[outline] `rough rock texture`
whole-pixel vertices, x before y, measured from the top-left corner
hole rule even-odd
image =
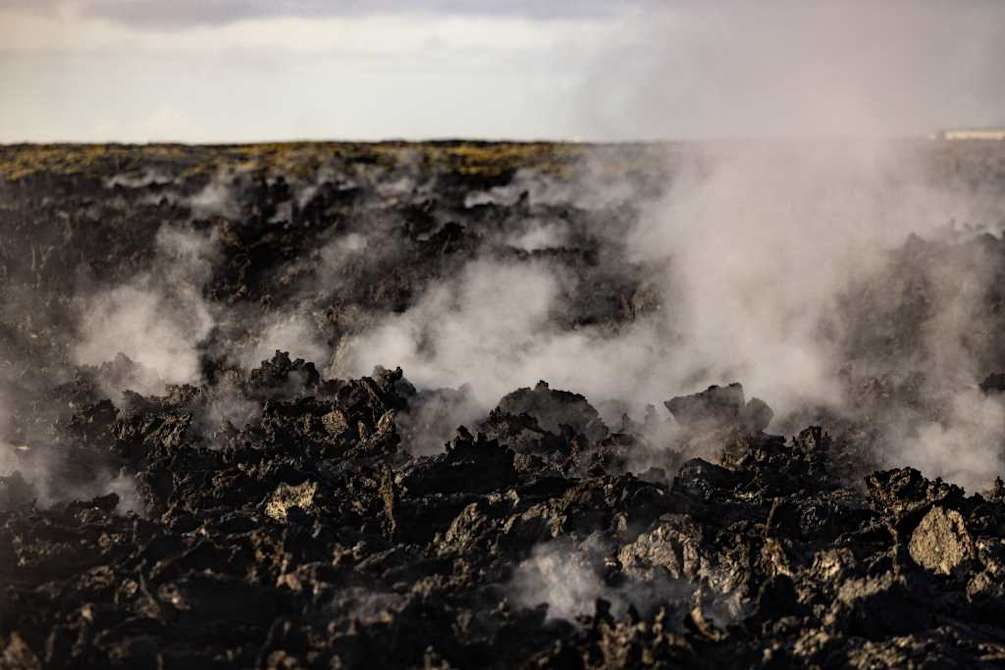
[[[204,395],[196,389],[167,398],[145,398],[157,416],[81,408],[109,460],[125,453],[139,485],[144,515],[121,514],[116,494],[39,509],[29,501],[6,505],[0,516],[3,591],[0,623],[6,663],[12,667],[187,665],[284,667],[374,664],[413,667],[435,662],[467,667],[570,664],[576,667],[624,667],[642,663],[712,667],[872,665],[917,660],[979,664],[1005,651],[996,627],[980,623],[988,613],[1001,611],[1005,547],[995,530],[1005,523],[1005,503],[963,493],[908,469],[876,472],[867,491],[832,477],[833,444],[815,427],[791,440],[761,434],[747,437],[745,452],[728,468],[698,459],[687,461],[666,484],[580,465],[590,452],[626,457],[644,445],[630,436],[569,434],[563,426],[591,424],[596,414],[584,399],[529,407],[559,432],[536,429],[552,444],[579,441],[554,460],[516,463],[518,454],[504,443],[461,429],[442,455],[414,458],[403,450],[390,407],[406,409],[411,396],[398,396],[399,376],[318,382],[309,394],[287,399],[286,379],[277,379],[262,416],[211,448],[200,442],[189,423],[177,433],[157,429],[196,413]],[[334,414],[347,429],[333,431],[323,417]],[[511,396],[494,413],[514,410]],[[279,355],[265,367],[287,364]]]
[[[930,396],[923,369],[870,374],[884,361],[914,361],[925,342],[918,320],[937,309],[932,267],[1005,267],[1005,243],[990,235],[949,242],[913,240],[890,255],[901,273],[853,289],[834,309],[847,329],[846,414],[808,408],[775,427],[771,409],[733,383],[673,398],[641,419],[548,381],[506,393],[493,408],[478,408],[465,389],[418,388],[394,360],[366,375],[336,375],[343,338],[414,306],[423,290],[477,256],[553,264],[568,281],[550,317],[553,328],[625,328],[661,308],[652,277],[623,251],[632,206],[580,206],[561,201],[579,146],[431,144],[391,145],[64,148],[0,147],[0,274],[5,318],[0,328],[0,668],[513,668],[1001,667],[1005,650],[1005,486],[979,494],[899,464],[879,466],[874,418],[886,407],[910,407],[926,418],[944,416],[946,399]],[[191,382],[144,390],[143,363],[112,354],[99,365],[77,365],[73,353],[87,296],[144,277],[180,287],[175,265],[155,266],[158,234],[175,228],[213,239],[215,251],[199,291],[222,315],[199,337]],[[245,346],[295,304],[333,357],[317,364],[282,350],[249,364]],[[987,307],[987,327],[960,340],[981,370],[1003,370],[1001,271],[993,270],[978,303]],[[641,147],[595,148],[604,180],[640,172],[632,197],[656,196],[662,177]],[[557,247],[528,249],[505,242],[534,217],[563,223],[569,236]],[[991,401],[1002,386],[1000,373],[982,385]],[[998,154],[979,154],[982,168],[999,164]],[[227,198],[210,198],[223,178]]]
[[[934,507],[922,519],[911,535],[908,547],[911,558],[920,565],[938,574],[951,574],[973,555],[974,551],[973,541],[968,532],[963,518],[958,511]]]

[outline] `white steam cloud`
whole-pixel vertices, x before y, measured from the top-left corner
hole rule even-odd
[[[144,507],[134,478],[123,471],[118,472],[105,468],[98,471],[91,481],[70,483],[58,474],[66,465],[61,461],[65,456],[52,450],[18,442],[12,443],[8,441],[12,424],[12,416],[7,400],[0,393],[0,481],[0,499],[0,510],[27,504],[33,504],[44,508],[58,502],[73,499],[84,500],[114,492],[120,498],[116,509],[120,513],[132,512],[142,514]]]
[[[593,615],[597,598],[612,596],[613,591],[605,586],[583,554],[570,548],[546,543],[535,548],[532,556],[518,566],[513,581],[514,597],[518,603],[530,607],[543,603],[548,604],[548,617],[574,621],[577,617]]]
[[[577,544],[561,539],[535,546],[531,556],[518,565],[510,585],[514,599],[520,606],[529,607],[548,604],[548,618],[574,621],[579,617],[594,615],[598,598],[608,602],[612,616],[622,617],[632,605],[642,612],[663,602],[687,603],[694,594],[694,587],[683,580],[678,581],[663,576],[655,577],[644,583],[615,586],[606,584],[600,573],[608,549],[596,534]]]
[[[665,199],[653,206],[630,237],[630,247],[638,260],[668,260],[664,289],[668,326],[679,338],[675,358],[687,360],[674,383],[698,385],[739,378],[783,414],[805,403],[837,403],[841,401],[837,378],[837,338],[825,335],[824,326],[841,329],[842,324],[830,322],[837,297],[855,277],[872,272],[884,260],[883,251],[903,242],[910,231],[929,235],[963,212],[968,203],[939,187],[928,187],[900,161],[917,159],[902,155],[889,143],[802,143],[792,144],[724,146],[702,175],[680,174]]]
[[[778,419],[812,405],[844,411],[847,398],[842,376],[847,325],[838,318],[838,303],[854,282],[871,277],[880,282],[890,269],[888,252],[904,243],[910,233],[940,239],[952,220],[994,227],[1002,218],[994,194],[941,180],[932,145],[871,141],[806,143],[723,143],[706,150],[700,161],[676,166],[671,187],[661,199],[648,204],[626,240],[630,260],[655,269],[664,309],[615,332],[598,327],[563,329],[554,317],[564,295],[592,288],[560,268],[541,259],[525,262],[472,260],[458,276],[430,287],[412,309],[343,344],[336,373],[366,374],[376,365],[401,365],[411,380],[425,389],[469,383],[478,402],[490,408],[502,394],[540,379],[586,394],[594,404],[621,399],[634,409],[712,384],[737,380],[774,407]],[[931,451],[955,436],[973,434],[970,410],[962,406],[982,371],[961,344],[962,334],[978,322],[983,272],[978,258],[935,279],[933,318],[923,325],[927,357],[910,363],[927,367],[933,392],[958,396],[957,409],[940,420],[941,439],[930,429],[923,447],[911,448],[903,423],[888,416],[890,439],[904,463],[924,467],[929,475],[958,476],[960,442],[940,458]],[[1002,431],[986,410],[978,410],[981,441],[963,456],[971,471],[997,472],[1000,462],[991,444]],[[546,230],[529,218],[527,247],[550,241]]]
[[[223,170],[219,170],[203,188],[188,199],[188,205],[194,216],[201,218],[216,216],[232,219],[236,218],[239,213],[239,204],[234,194],[233,185],[235,173]]]
[[[523,230],[508,237],[506,242],[509,246],[529,252],[564,247],[569,235],[568,225],[563,222],[531,219],[526,224]]]
[[[492,407],[502,395],[522,386],[531,386],[540,379],[548,379],[557,387],[574,389],[596,399],[635,398],[640,378],[646,366],[659,358],[651,348],[659,345],[650,328],[640,328],[613,339],[596,329],[562,330],[555,325],[552,312],[564,284],[573,280],[542,262],[520,264],[482,259],[470,262],[456,279],[431,287],[412,309],[347,342],[337,358],[340,364],[333,374],[367,374],[377,365],[400,365],[410,380],[424,388],[456,387],[469,382],[474,399],[485,407]]]
[[[996,477],[1005,474],[1005,409],[1000,398],[986,396],[975,388],[956,392],[951,399],[948,415],[937,421],[924,421],[913,429],[897,426],[891,452],[885,456],[891,466],[908,463],[930,476],[940,476],[962,486],[971,492],[988,488]]]
[[[215,322],[210,307],[202,297],[201,290],[209,275],[216,252],[215,242],[207,236],[194,232],[164,227],[158,232],[156,253],[151,270],[136,277],[128,284],[98,293],[87,300],[80,324],[80,340],[74,348],[74,358],[78,364],[97,365],[115,360],[118,354],[124,354],[139,367],[127,384],[134,390],[148,394],[162,392],[167,385],[197,382],[199,378],[199,342],[208,335]],[[122,388],[109,389],[114,397]]]
[[[317,325],[313,323],[309,315],[300,313],[289,313],[266,318],[252,344],[246,347],[240,357],[240,364],[246,369],[254,369],[264,361],[271,359],[277,350],[289,353],[292,358],[300,358],[316,364],[322,365],[328,360],[329,350],[321,340]]]
[[[647,205],[637,226],[626,237],[629,259],[654,269],[663,309],[615,333],[598,328],[562,329],[553,317],[566,293],[591,289],[541,260],[521,264],[474,260],[458,275],[428,289],[415,307],[344,344],[336,359],[354,374],[364,374],[377,364],[399,364],[420,387],[471,385],[475,398],[490,407],[504,392],[540,379],[585,393],[594,404],[617,398],[636,406],[735,379],[774,407],[778,421],[807,406],[851,413],[843,374],[850,323],[841,321],[839,307],[850,286],[869,277],[881,282],[893,273],[888,252],[915,233],[929,239],[941,238],[952,221],[996,232],[1005,218],[997,188],[975,187],[957,173],[940,143],[877,138],[918,133],[917,120],[959,123],[1000,114],[1002,89],[993,79],[1000,69],[1001,43],[988,28],[989,5],[978,11],[947,10],[936,3],[814,6],[786,3],[767,9],[729,3],[730,11],[703,16],[687,7],[660,15],[659,20],[625,24],[632,37],[616,47],[629,56],[600,63],[589,88],[592,104],[584,104],[598,125],[622,124],[614,134],[649,134],[657,127],[672,136],[803,137],[802,141],[726,142],[669,147],[672,181],[666,195]],[[935,418],[901,407],[880,418],[891,452],[880,456],[977,487],[999,473],[1005,425],[997,401],[985,399],[972,389],[986,371],[964,343],[967,333],[984,327],[979,305],[990,274],[979,257],[968,265],[930,271],[932,311],[920,328],[925,347],[913,359],[857,361],[864,366],[924,368],[927,393],[946,399],[950,410]],[[525,191],[531,204],[572,204],[589,210],[613,205],[632,195],[618,178],[599,170],[582,170],[578,182],[563,188],[524,170],[508,185],[470,194],[465,204],[517,204]],[[507,242],[528,252],[563,243],[562,231],[527,218],[525,229]],[[743,125],[727,123],[738,107],[723,101],[746,100]],[[697,160],[680,162],[674,152],[693,152]],[[724,50],[723,35],[737,38]]]

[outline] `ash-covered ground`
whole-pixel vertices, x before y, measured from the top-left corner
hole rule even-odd
[[[0,667],[304,667],[1000,667],[1005,661],[1005,402],[1005,311],[1005,145],[935,141],[588,145],[441,143],[0,147]]]

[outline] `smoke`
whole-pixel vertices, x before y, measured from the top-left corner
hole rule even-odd
[[[456,387],[469,383],[474,401],[490,408],[506,393],[545,378],[559,387],[574,389],[593,399],[635,398],[640,381],[653,376],[644,369],[657,358],[652,348],[660,346],[651,330],[644,326],[611,338],[600,328],[563,329],[553,318],[562,293],[574,287],[576,280],[542,260],[522,263],[480,259],[468,263],[457,278],[432,285],[413,308],[346,342],[336,358],[341,362],[333,374],[365,375],[377,365],[393,362],[403,368],[410,380],[422,388]]]
[[[929,474],[976,486],[998,473],[1003,426],[993,404],[981,400],[971,389],[987,370],[989,342],[975,348],[975,333],[993,332],[986,311],[987,291],[995,283],[993,255],[957,251],[981,231],[996,230],[1002,219],[997,193],[950,178],[934,144],[863,140],[855,142],[826,141],[721,143],[706,147],[686,146],[698,159],[673,163],[667,193],[646,203],[624,238],[620,268],[617,243],[610,231],[587,230],[606,250],[604,259],[615,273],[642,268],[643,280],[658,288],[661,308],[618,327],[570,324],[562,318],[571,301],[594,290],[587,276],[542,256],[504,262],[483,257],[467,263],[459,274],[429,287],[414,306],[343,344],[334,373],[365,374],[377,364],[399,364],[421,389],[469,384],[477,406],[490,407],[507,391],[542,379],[586,394],[595,404],[622,400],[633,412],[674,395],[737,379],[776,410],[776,424],[815,406],[848,417],[864,416],[849,394],[849,364],[857,378],[897,371],[924,370],[926,393],[953,406],[938,415],[895,401],[880,415],[868,415],[885,433],[880,461],[919,466]],[[849,299],[864,283],[874,295],[894,286],[910,286],[914,274],[924,279],[927,308],[920,316],[901,314],[905,294],[887,294],[885,305],[849,305]],[[510,242],[526,250],[570,244],[567,228],[554,228],[530,212]],[[891,319],[915,330],[916,347],[900,336],[899,346],[861,341],[877,320]],[[897,260],[910,234],[919,234],[943,251],[940,262]]]
[[[336,237],[323,246],[320,251],[321,267],[318,271],[319,279],[326,286],[330,285],[335,282],[339,272],[344,264],[364,253],[367,249],[368,245],[367,237],[358,233],[350,233]]]
[[[215,321],[210,308],[202,296],[202,288],[209,277],[217,251],[215,241],[209,236],[190,230],[163,226],[156,237],[156,250],[150,271],[142,273],[125,285],[101,291],[85,299],[79,326],[79,341],[73,349],[74,361],[83,365],[97,365],[114,361],[120,353],[137,365],[128,382],[132,389],[149,395],[163,392],[167,385],[198,382],[200,376],[199,344],[209,333]],[[121,385],[108,384],[108,394],[115,399],[123,389]]]
[[[975,13],[946,17],[932,5],[907,9],[903,17],[888,9],[869,10],[860,22],[848,8],[796,8],[778,23],[757,20],[749,33],[738,26],[749,13],[736,4],[731,12],[694,24],[693,11],[669,12],[675,35],[667,51],[650,48],[647,60],[599,86],[624,124],[663,115],[669,120],[691,102],[726,119],[723,100],[738,96],[751,101],[751,115],[721,135],[802,136],[802,140],[670,145],[668,159],[669,189],[648,203],[624,239],[624,254],[603,257],[615,272],[644,267],[646,280],[658,287],[661,309],[619,329],[570,325],[560,318],[571,297],[586,295],[594,288],[564,267],[535,257],[523,262],[474,260],[459,274],[427,289],[416,305],[346,344],[350,355],[336,357],[357,375],[379,364],[400,364],[421,388],[470,384],[477,402],[490,406],[503,392],[541,379],[585,393],[595,403],[619,399],[635,408],[711,384],[739,380],[776,410],[776,425],[798,412],[817,407],[855,418],[863,415],[847,387],[849,365],[856,377],[920,368],[926,375],[924,393],[952,409],[938,414],[894,400],[882,415],[869,414],[885,432],[883,462],[892,458],[973,485],[998,473],[1002,426],[995,401],[986,401],[972,390],[990,360],[973,346],[974,334],[992,331],[983,307],[994,261],[975,256],[959,264],[900,268],[893,254],[914,233],[928,240],[943,240],[952,221],[978,229],[997,231],[1003,218],[999,189],[980,173],[977,187],[962,173],[982,166],[962,166],[937,143],[888,139],[904,131],[891,121],[919,116],[951,122],[948,105],[916,86],[906,68],[917,61],[928,63],[948,90],[960,90],[955,78],[967,70],[979,85],[998,66],[986,30],[969,50],[947,26],[973,22]],[[566,182],[528,170],[519,171],[509,185],[469,193],[464,205],[497,204],[562,205],[594,210],[640,196],[609,173],[587,167]],[[929,305],[916,322],[897,314],[906,295],[891,296],[891,314],[846,308],[852,287],[866,280],[876,291],[905,280],[905,273],[925,276]],[[569,230],[530,212],[506,243],[527,252],[569,245]],[[916,326],[919,346],[898,352],[895,338],[880,348],[854,346],[880,317]],[[743,38],[735,53],[717,56],[724,28]],[[860,49],[853,33],[861,27],[885,47]],[[660,86],[669,68],[689,74],[687,85]],[[733,63],[737,52],[753,56],[746,64]],[[599,221],[593,236],[612,238]],[[938,62],[927,52],[929,42],[938,45]],[[699,76],[705,61],[711,64],[707,82]],[[844,140],[813,140],[814,135],[841,136]],[[647,27],[636,36],[655,38]]]
[[[523,230],[508,237],[505,244],[527,252],[532,252],[547,249],[563,248],[569,236],[568,225],[561,221],[540,220],[532,218],[527,220]]]
[[[193,215],[198,218],[206,218],[214,216],[218,216],[229,219],[236,219],[240,213],[240,206],[234,191],[234,183],[236,176],[233,172],[221,169],[213,177],[203,188],[188,199],[188,205]]]
[[[442,452],[446,443],[457,434],[458,426],[470,426],[488,413],[488,408],[475,400],[472,396],[470,385],[465,385],[458,389],[439,389],[419,391],[409,399],[408,411],[396,414],[396,425],[403,437],[403,442],[413,456],[426,456]]]
[[[330,349],[322,342],[320,331],[308,313],[295,313],[281,314],[265,317],[257,330],[260,334],[255,336],[252,344],[245,346],[239,356],[239,360],[242,367],[249,370],[256,368],[264,361],[271,359],[277,350],[289,353],[292,358],[299,358],[321,365],[327,362]]]
[[[886,146],[871,144],[851,145],[799,143],[794,145],[726,145],[699,174],[677,174],[668,195],[643,216],[628,240],[631,252],[637,260],[666,262],[662,285],[667,326],[676,336],[675,358],[687,360],[670,383],[700,386],[738,378],[769,401],[783,415],[803,404],[838,404],[842,397],[835,373],[839,364],[836,348],[842,326],[831,319],[838,295],[856,275],[868,272],[883,260],[882,250],[903,240],[908,230],[926,231],[945,223],[953,212],[944,210],[941,198],[890,182],[901,175],[889,168],[897,162]]]
[[[512,585],[516,602],[528,607],[533,607],[541,603],[548,603],[548,617],[574,621],[577,617],[593,615],[597,598],[610,596],[613,590],[605,586],[585,555],[569,547],[558,544],[542,544],[535,548],[531,557],[521,563],[516,569]]]
[[[144,506],[134,478],[125,471],[116,472],[106,467],[98,467],[87,480],[65,477],[67,470],[73,467],[66,455],[44,443],[28,444],[21,442],[11,443],[14,418],[7,399],[0,395],[0,510],[31,504],[44,508],[65,500],[85,500],[113,492],[120,498],[116,509],[121,513],[143,513]]]
[[[165,186],[174,184],[174,178],[162,170],[148,167],[139,172],[134,171],[117,174],[103,180],[104,188],[113,189],[119,187],[127,189],[140,189],[152,186]]]
[[[909,463],[931,477],[938,476],[960,485],[972,492],[988,488],[1005,469],[1005,406],[1000,398],[986,396],[977,389],[965,389],[952,394],[945,416],[932,420],[910,415],[899,424],[892,422],[889,433],[893,439],[889,452],[884,454],[886,463],[892,467],[905,463]]]
[[[468,193],[464,200],[465,207],[492,204],[509,207],[517,204],[525,196],[530,204],[549,206],[564,206],[574,202],[576,207],[591,211],[600,210],[630,201],[639,194],[639,181],[624,171],[612,170],[612,154],[617,155],[620,151],[615,147],[603,149],[598,147],[581,156],[569,167],[573,174],[562,176],[530,168],[519,168],[509,183]]]
[[[261,417],[263,408],[261,402],[247,397],[240,385],[230,377],[224,377],[209,389],[205,411],[199,418],[203,426],[211,434],[219,431],[232,429],[241,430]]]
[[[594,614],[597,600],[601,598],[610,604],[610,612],[616,619],[624,616],[632,605],[642,613],[668,602],[685,603],[692,597],[695,591],[693,585],[661,576],[646,582],[614,586],[606,582],[603,575],[608,546],[595,534],[578,544],[564,540],[557,540],[536,546],[531,555],[517,566],[510,584],[514,601],[523,607],[535,607],[545,602],[548,606],[548,618],[572,621]]]

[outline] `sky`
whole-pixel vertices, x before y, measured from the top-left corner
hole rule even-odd
[[[1005,125],[1005,3],[995,0],[777,1],[611,0],[330,0],[0,0],[0,141],[151,141],[230,142],[307,139],[426,139],[435,138],[635,140],[927,134],[943,127]]]

